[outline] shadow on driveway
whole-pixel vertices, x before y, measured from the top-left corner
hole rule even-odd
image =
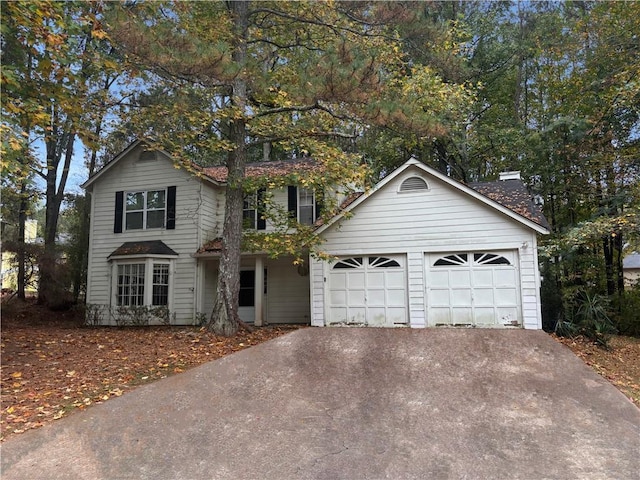
[[[502,330],[307,328],[146,386],[42,428],[6,441],[2,446],[2,480],[19,479],[371,479],[606,478],[617,479],[636,478],[640,469],[640,410],[569,351],[542,331]]]

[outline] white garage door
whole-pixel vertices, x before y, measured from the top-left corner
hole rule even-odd
[[[515,326],[522,325],[520,302],[520,291],[516,251],[507,252],[477,252],[442,254],[427,254],[427,321],[429,325]]]
[[[362,256],[343,258],[329,266],[330,270],[328,281],[329,305],[329,324],[384,326],[402,325],[407,323],[406,269],[404,256],[394,255],[392,256]]]

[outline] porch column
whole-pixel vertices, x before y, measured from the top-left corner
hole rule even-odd
[[[255,315],[254,326],[263,326],[263,320],[264,276],[264,264],[263,259],[260,255],[255,258],[255,277],[254,300]]]

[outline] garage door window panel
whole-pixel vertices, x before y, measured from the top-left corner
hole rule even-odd
[[[509,265],[511,264],[508,259],[503,256],[495,255],[497,254],[483,253],[474,253],[474,263],[478,265]]]
[[[400,264],[395,260],[383,257],[369,257],[369,265],[373,267],[384,268],[400,268]]]
[[[335,264],[333,268],[336,269],[354,269],[359,268],[363,266],[362,261],[362,257],[355,257],[340,261]]]
[[[452,255],[448,255],[444,257],[437,260],[434,264],[434,266],[443,266],[462,265],[466,265],[468,260],[467,254],[454,254]]]

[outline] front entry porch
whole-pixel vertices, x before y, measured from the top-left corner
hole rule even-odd
[[[258,255],[242,257],[240,272],[239,316],[244,322],[257,326],[263,326],[269,324],[310,324],[310,288],[308,270],[298,268],[291,257],[274,259]],[[214,305],[219,265],[219,257],[200,257],[201,285],[198,310],[206,315],[210,315]]]

